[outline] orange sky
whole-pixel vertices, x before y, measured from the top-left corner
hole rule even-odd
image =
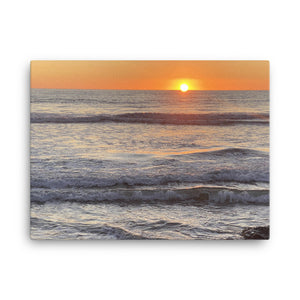
[[[269,61],[31,61],[31,88],[83,89],[137,89],[160,90],[178,90],[181,83],[186,83],[190,90],[269,90]]]

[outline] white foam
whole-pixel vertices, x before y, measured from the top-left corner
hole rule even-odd
[[[134,202],[163,202],[167,201],[178,202],[186,204],[205,204],[209,203],[220,204],[233,204],[237,203],[244,204],[268,204],[269,200],[269,194],[268,190],[252,190],[244,191],[237,189],[217,187],[182,188],[173,189],[169,188],[162,189],[158,188],[150,190],[145,188],[135,189],[137,188],[117,189],[59,189],[55,190],[51,189],[33,189],[31,192],[31,200],[39,202],[56,201],[80,201],[84,202],[89,201],[93,201],[97,202],[106,201],[112,202],[117,201],[123,201],[127,203]]]

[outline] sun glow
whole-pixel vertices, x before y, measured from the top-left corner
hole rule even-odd
[[[184,92],[188,91],[188,87],[189,88],[187,84],[184,83],[180,85],[180,89],[183,93]]]

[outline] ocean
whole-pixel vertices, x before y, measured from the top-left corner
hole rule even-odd
[[[178,240],[193,239],[243,239],[241,232],[247,227],[269,226],[269,91],[186,91],[114,90],[81,90],[31,89],[31,170],[31,205],[30,209],[31,235],[32,239],[172,239]]]

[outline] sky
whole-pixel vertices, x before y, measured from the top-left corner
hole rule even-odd
[[[31,61],[31,88],[68,89],[110,89],[179,90],[182,83],[188,84],[189,90],[269,90],[269,61],[70,61],[46,61]]]

